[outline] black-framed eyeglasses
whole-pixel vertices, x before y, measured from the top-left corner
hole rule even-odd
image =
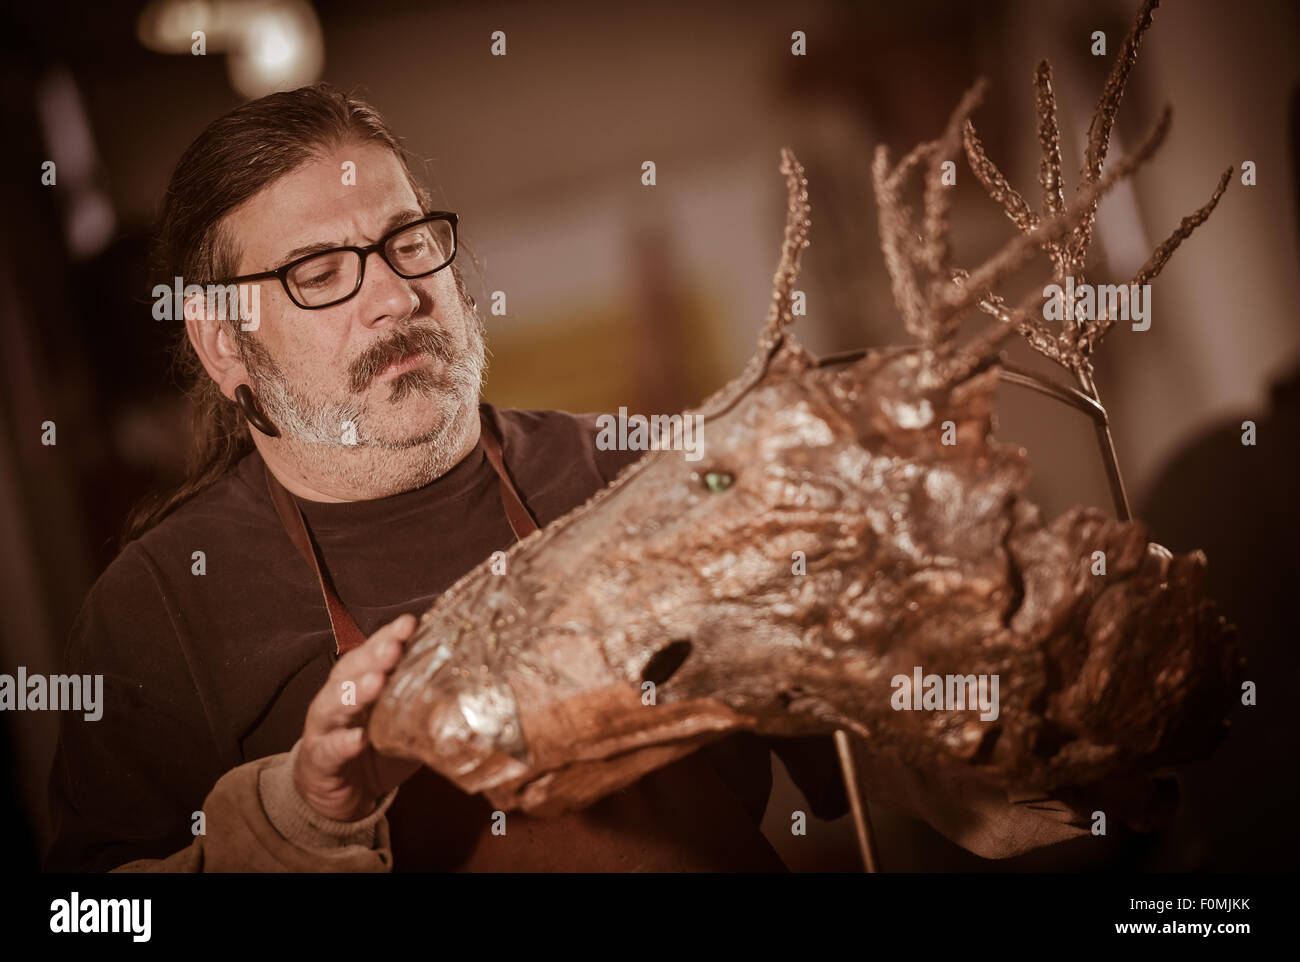
[[[378,253],[394,272],[405,279],[425,277],[443,269],[454,260],[457,249],[458,214],[446,211],[436,211],[395,229],[374,244],[364,247],[345,246],[305,255],[274,270],[231,278],[220,283],[224,284],[278,278],[292,302],[302,309],[319,309],[337,305],[356,295],[363,284],[366,260],[371,253]]]

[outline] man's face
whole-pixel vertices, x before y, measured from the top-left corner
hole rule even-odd
[[[402,279],[375,252],[365,260],[363,285],[354,297],[334,306],[309,311],[296,306],[277,279],[261,281],[259,329],[241,336],[241,353],[259,404],[284,437],[327,445],[352,444],[404,449],[440,439],[467,405],[477,405],[485,361],[482,323],[459,293],[450,266],[426,278]],[[395,153],[380,145],[350,143],[273,182],[226,218],[225,229],[239,254],[239,275],[275,269],[316,246],[365,246],[423,213]],[[344,184],[344,162],[355,163],[355,185]]]

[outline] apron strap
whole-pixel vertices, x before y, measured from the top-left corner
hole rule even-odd
[[[336,644],[336,657],[364,643],[366,638],[338,595],[321,560],[319,549],[312,538],[301,510],[291,494],[266,466],[265,474],[272,502],[281,523],[298,552],[315,572],[326,606]],[[510,477],[503,460],[500,436],[493,421],[480,406],[481,441],[488,459],[498,478],[500,493],[506,515],[516,539],[521,540],[540,527],[523,501]]]

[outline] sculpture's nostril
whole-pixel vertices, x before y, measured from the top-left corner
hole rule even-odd
[[[651,682],[657,686],[665,683],[680,668],[692,651],[692,643],[688,640],[680,639],[671,642],[655,652],[647,662],[642,672],[642,682]]]

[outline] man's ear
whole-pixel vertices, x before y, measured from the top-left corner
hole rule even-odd
[[[233,400],[234,389],[238,386],[249,381],[247,371],[242,361],[229,323],[222,320],[209,310],[205,297],[197,292],[184,297],[184,313],[187,335],[206,371],[216,384],[223,395]]]

